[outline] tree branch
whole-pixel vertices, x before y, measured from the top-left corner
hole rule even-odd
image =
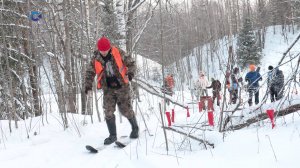
[[[184,132],[178,130],[171,127],[162,127],[167,130],[173,131],[180,134],[188,137],[192,139],[200,142],[204,144],[205,148],[207,149],[206,145],[208,145],[212,147],[213,148],[214,148],[214,144],[202,139],[199,139],[199,138]]]
[[[168,101],[183,108],[185,108],[187,107],[179,103],[174,101],[167,97],[165,97],[158,92],[157,90],[153,89],[153,91],[152,91],[148,88],[147,88],[142,84],[138,82],[140,81],[137,81],[138,86],[149,93],[153,95],[157,96],[161,98],[163,98]],[[149,85],[152,87],[154,86]]]
[[[280,65],[289,51],[290,51],[300,38],[300,33],[291,45],[283,54],[283,56],[279,62],[278,65]]]
[[[268,115],[266,113],[262,113],[258,115],[245,121],[244,123],[232,126],[231,126],[226,130],[223,131],[236,130],[237,130],[250,126],[250,125],[260,121],[268,118]],[[284,116],[295,112],[299,110],[300,110],[300,104],[295,104],[297,105],[293,105],[287,108],[274,113],[274,116]]]

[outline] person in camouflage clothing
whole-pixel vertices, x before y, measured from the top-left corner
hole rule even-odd
[[[267,83],[270,94],[271,102],[277,101],[283,97],[284,89],[284,76],[282,71],[277,68],[274,69],[273,66],[269,66],[268,69],[269,70],[268,74],[268,78]]]
[[[106,37],[102,37],[97,43],[98,50],[94,52],[94,56],[91,61],[87,68],[85,81],[85,94],[92,90],[92,86],[95,75],[97,78],[97,89],[103,89],[103,105],[105,117],[109,133],[109,137],[104,140],[105,145],[111,144],[117,140],[116,124],[115,117],[114,113],[117,105],[120,112],[124,116],[128,119],[131,125],[132,129],[130,136],[130,138],[138,138],[139,134],[139,129],[131,101],[130,87],[129,82],[134,77],[134,73],[136,69],[135,63],[131,57],[125,54],[125,52],[114,46],[110,46],[110,42]]]

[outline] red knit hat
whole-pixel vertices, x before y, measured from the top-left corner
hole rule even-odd
[[[109,39],[105,38],[107,37],[103,37],[99,39],[97,43],[98,50],[101,51],[108,51],[111,47]]]

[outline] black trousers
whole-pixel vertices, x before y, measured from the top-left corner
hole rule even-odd
[[[231,97],[231,102],[234,104],[236,104],[236,102],[238,98],[238,89],[234,89],[230,91]]]
[[[275,102],[273,101],[278,100],[278,93],[275,89],[274,87],[270,87],[270,96],[271,102]]]
[[[216,98],[217,100],[217,104],[219,107],[220,103],[220,98],[219,100],[220,95],[220,91],[218,90],[213,90],[213,102],[214,104]]]

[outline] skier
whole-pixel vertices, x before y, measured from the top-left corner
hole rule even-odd
[[[207,89],[208,85],[209,85],[207,77],[206,77],[204,72],[201,71],[199,74],[200,76],[198,80],[196,81],[195,86],[196,93],[198,100],[199,100],[201,96],[204,96],[204,92],[206,96],[208,96]]]
[[[217,106],[221,105],[220,104],[220,98],[221,84],[219,80],[215,80],[214,78],[211,78],[212,82],[210,86],[208,87],[207,88],[207,89],[212,88],[213,90],[213,104],[215,100],[217,97]]]
[[[131,100],[129,81],[131,81],[134,76],[134,73],[136,69],[135,63],[130,56],[126,55],[125,56],[125,52],[110,44],[110,40],[105,37],[103,37],[98,40],[97,45],[98,50],[94,51],[94,56],[91,61],[87,68],[85,82],[85,94],[92,90],[92,86],[95,76],[97,76],[97,89],[103,89],[103,105],[106,122],[109,133],[109,137],[104,140],[104,145],[109,145],[117,140],[116,123],[116,119],[114,114],[117,103],[120,113],[128,119],[131,125],[132,129],[130,136],[130,138],[139,138],[139,129],[136,118],[135,114],[132,107]]]
[[[258,82],[262,80],[262,78],[259,72],[255,71],[256,68],[255,65],[251,64],[249,66],[250,72],[247,73],[245,79],[246,82],[248,82],[248,87],[249,97],[248,102],[249,106],[252,106],[253,102],[252,101],[253,93],[255,96],[255,104],[258,104],[259,102],[259,84]]]

